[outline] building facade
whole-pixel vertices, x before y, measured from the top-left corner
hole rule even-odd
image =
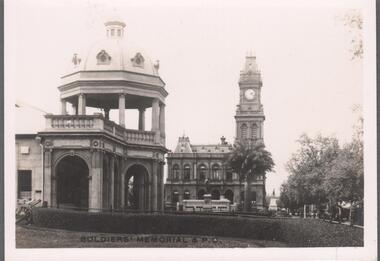
[[[228,167],[227,161],[233,149],[232,144],[228,144],[223,137],[219,144],[199,145],[195,145],[191,144],[189,138],[184,136],[179,138],[177,146],[173,152],[168,154],[167,158],[168,166],[168,175],[165,186],[165,197],[166,205],[173,206],[184,199],[202,199],[205,193],[210,193],[213,199],[219,199],[221,195],[228,199],[233,203],[242,204],[245,195],[249,197],[249,201],[252,207],[262,209],[265,205],[265,175],[253,175],[246,188],[239,180],[239,176]],[[263,123],[265,118],[261,101],[261,91],[262,83],[261,74],[257,66],[256,60],[256,56],[247,56],[245,62],[244,69],[240,72],[239,87],[239,103],[237,107],[235,118],[236,122],[236,138],[235,142],[243,143],[249,145],[259,141],[263,142]],[[245,189],[249,189],[249,193],[244,193]]]
[[[168,175],[165,186],[165,197],[166,205],[174,207],[177,203],[185,199],[203,199],[204,194],[211,194],[211,199],[219,199],[223,196],[231,201],[240,203],[241,197],[241,192],[244,185],[239,182],[239,178],[236,173],[233,173],[226,163],[229,155],[233,148],[232,144],[228,144],[222,136],[220,144],[208,145],[192,145],[188,137],[183,136],[179,138],[177,146],[173,152],[168,154],[167,158],[168,166]]]
[[[84,55],[78,54],[73,55],[69,71],[62,78],[62,85],[58,87],[60,93],[61,113],[58,115],[46,114],[46,128],[35,135],[16,135],[17,198],[42,199],[49,207],[72,208],[81,208],[95,211],[121,209],[133,209],[143,211],[158,211],[163,209],[163,200],[164,186],[163,182],[165,146],[165,99],[168,94],[164,83],[158,74],[159,62],[153,63],[144,52],[126,47],[125,41],[124,22],[112,20],[105,23],[104,38],[92,46]],[[127,129],[129,117],[126,113],[126,109],[139,111],[138,129]],[[145,124],[146,120],[145,113],[147,109],[151,109],[151,129],[146,131]],[[111,121],[109,115],[115,109],[118,115],[118,123]],[[101,109],[102,113],[88,114],[87,108]],[[68,105],[72,106],[69,114]]]

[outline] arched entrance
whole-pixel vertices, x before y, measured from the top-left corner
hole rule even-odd
[[[225,195],[224,193],[226,199],[227,199],[232,203],[233,203],[233,199],[234,195],[233,191],[229,190],[225,191]]]
[[[204,189],[200,189],[197,194],[197,199],[203,199],[204,198],[204,194],[206,193]]]
[[[88,167],[85,161],[81,158],[77,156],[67,156],[60,160],[56,167],[57,187],[57,206],[65,208],[88,208],[88,203],[89,185],[88,181],[89,171]]]
[[[145,167],[136,164],[130,167],[127,171],[124,181],[124,197],[125,207],[129,209],[139,210],[143,210],[146,208],[148,196],[148,172]]]
[[[220,198],[220,194],[219,190],[215,189],[211,192],[211,199],[214,200],[219,200]]]

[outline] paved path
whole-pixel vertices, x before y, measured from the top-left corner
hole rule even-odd
[[[111,248],[146,247],[160,247],[183,248],[189,247],[200,248],[226,248],[237,247],[241,248],[270,247],[287,247],[286,243],[273,241],[243,239],[237,238],[231,238],[190,235],[144,235],[122,234],[83,232],[72,231],[56,229],[50,229],[24,225],[16,225],[16,248],[70,248],[102,248],[107,247]]]

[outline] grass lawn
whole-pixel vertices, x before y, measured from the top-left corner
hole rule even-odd
[[[36,227],[32,225],[16,225],[16,247],[19,248],[105,248],[126,248],[130,247],[141,248],[145,247],[190,248],[232,248],[236,247],[240,248],[261,247],[287,247],[286,243],[276,241],[256,240],[234,238],[216,237],[193,235],[146,235],[101,233],[91,232],[82,232]]]

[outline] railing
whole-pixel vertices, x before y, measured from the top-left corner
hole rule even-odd
[[[155,135],[155,132],[151,131],[144,131],[127,129],[113,122],[106,119],[101,115],[53,115],[49,114],[45,115],[46,121],[46,132],[55,132],[59,131],[66,132],[74,132],[83,131],[94,132],[99,131],[104,132],[124,141],[129,143],[138,144],[148,144],[150,145],[163,143],[161,137]]]

